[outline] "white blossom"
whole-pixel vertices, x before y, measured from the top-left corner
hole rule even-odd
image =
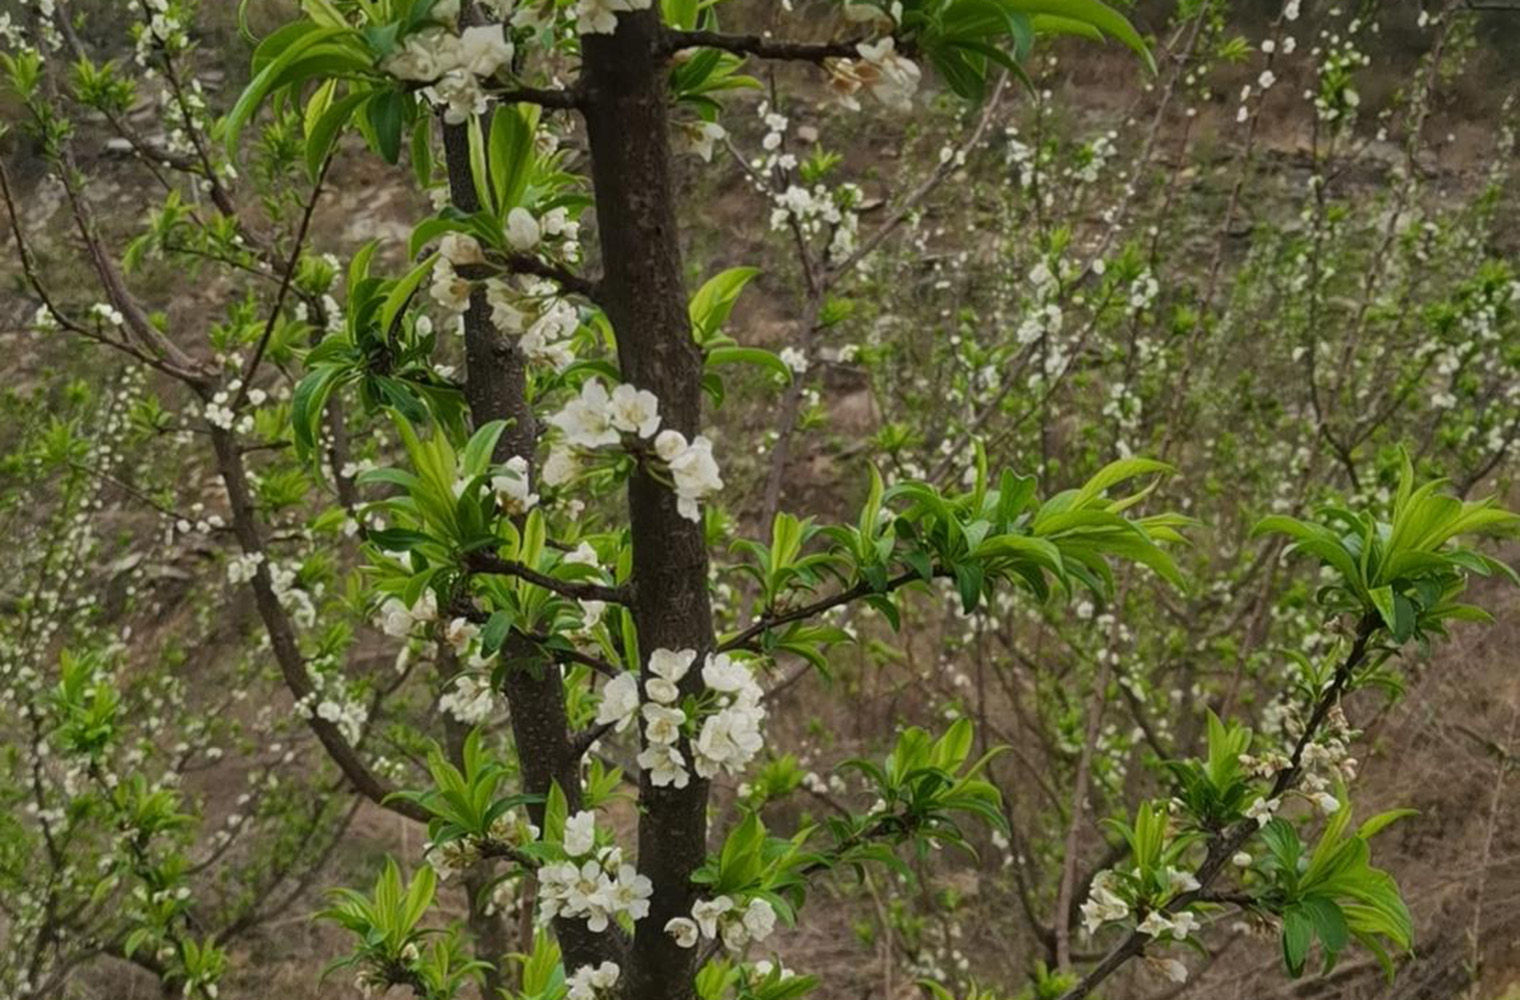
[[[575,970],[566,980],[567,987],[566,1000],[592,1000],[611,991],[619,979],[621,970],[617,964],[611,961],[605,961],[597,966],[582,966]]]
[[[531,250],[538,245],[542,238],[542,231],[539,222],[531,212],[522,207],[514,207],[508,214],[506,222],[506,237],[508,242],[515,251],[524,252]]]
[[[551,416],[548,422],[562,431],[571,445],[590,449],[619,443],[621,437],[611,421],[610,396],[599,379],[590,379],[582,385],[580,395],[572,399],[557,413]]]
[[[689,780],[689,773],[685,767],[685,761],[678,748],[672,745],[652,743],[637,756],[637,763],[649,777],[652,785],[659,787],[673,786],[678,789],[687,787]]]
[[[636,435],[642,438],[648,438],[654,435],[660,423],[658,400],[653,393],[627,384],[620,384],[612,391],[610,403],[610,419],[613,426],[620,431]]]
[[[530,490],[529,467],[526,459],[521,456],[513,456],[503,465],[503,473],[491,478],[491,489],[501,510],[509,516],[521,516],[533,508],[539,501],[539,495]]]
[[[699,929],[697,924],[692,920],[686,917],[675,917],[668,921],[664,929],[675,941],[680,948],[694,948],[699,939]]]
[[[564,827],[563,846],[566,853],[574,858],[590,854],[595,845],[595,814],[590,811],[582,810],[567,818]]]
[[[645,693],[657,703],[668,704],[677,701],[680,695],[678,685],[696,659],[696,650],[675,651],[659,647],[651,652],[647,664],[650,675],[645,682]]]
[[[602,699],[596,719],[597,724],[603,725],[613,724],[617,732],[624,732],[631,723],[639,707],[638,676],[631,672],[624,672],[607,682],[602,689]]]

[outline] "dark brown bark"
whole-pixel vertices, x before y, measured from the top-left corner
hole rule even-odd
[[[668,133],[666,72],[658,7],[621,16],[615,35],[584,35],[582,88],[591,155],[599,237],[604,267],[599,298],[616,333],[622,380],[658,396],[663,428],[673,428],[691,438],[700,430],[702,357],[691,336],[678,235]],[[695,895],[689,878],[705,857],[708,785],[694,776],[686,789],[652,787],[646,775],[640,781],[639,868],[655,885],[649,917],[640,921],[624,972],[627,1000],[683,1000],[690,997],[697,949],[681,949],[663,929],[672,917],[688,915]],[[701,658],[713,648],[714,638],[708,586],[708,558],[702,526],[679,516],[675,494],[641,471],[629,483],[629,510],[633,541],[633,613],[644,658],[655,648],[695,649]],[[689,691],[701,688],[700,670],[693,668],[682,683]]]
[[[503,687],[525,792],[545,796],[553,784],[559,784],[572,812],[578,809],[581,794],[579,756],[569,732],[561,672],[526,639],[515,633],[503,646],[500,656],[505,667]],[[464,318],[467,378],[464,392],[476,427],[495,420],[508,421],[493,456],[499,463],[518,455],[533,464],[537,432],[535,420],[526,396],[526,359],[513,341],[498,335],[483,288],[476,288]],[[590,933],[584,921],[559,919],[554,926],[569,969],[614,958],[618,948],[614,935]],[[476,212],[480,207],[470,170],[467,127],[446,125],[443,134],[452,200],[460,211]],[[538,804],[528,809],[534,822],[542,828],[544,808]]]

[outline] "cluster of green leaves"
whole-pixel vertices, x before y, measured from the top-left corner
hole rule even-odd
[[[1241,761],[1241,756],[1247,753],[1252,743],[1252,730],[1234,722],[1224,723],[1211,709],[1207,715],[1206,760],[1188,759],[1164,762],[1176,786],[1175,795],[1186,808],[1189,818],[1203,830],[1218,831],[1239,820],[1251,799],[1253,784]]]
[[[1145,498],[1153,487],[1113,500],[1104,495],[1112,487],[1139,476],[1170,471],[1167,465],[1144,459],[1127,459],[1108,465],[1080,488],[1063,491],[1038,505],[1035,480],[1005,470],[994,489],[980,454],[974,484],[966,492],[945,492],[925,482],[909,481],[887,489],[873,468],[870,491],[855,523],[821,528],[780,514],[773,525],[771,546],[749,541],[737,546],[748,559],[741,569],[761,584],[764,616],[774,618],[813,592],[824,578],[831,578],[883,614],[896,629],[902,620],[894,591],[907,583],[945,578],[955,581],[964,611],[971,613],[991,597],[996,583],[1006,580],[1029,591],[1042,601],[1083,587],[1101,598],[1113,589],[1112,559],[1141,563],[1181,588],[1183,579],[1162,544],[1182,541],[1179,530],[1192,522],[1176,513],[1131,518],[1125,512]],[[806,656],[809,645],[840,640],[839,636],[818,634],[819,625],[800,622],[765,633],[765,651],[784,650]],[[804,545],[817,537],[830,543],[825,553],[807,553]]]
[[[236,158],[241,134],[265,102],[273,102],[277,113],[300,103],[308,82],[319,81],[313,96],[304,105],[307,163],[312,177],[317,176],[342,131],[353,122],[375,151],[392,164],[398,160],[405,133],[426,134],[429,115],[418,107],[415,97],[378,69],[380,61],[394,50],[406,33],[425,26],[436,0],[384,0],[352,6],[361,18],[361,27],[353,26],[343,12],[328,0],[313,0],[303,5],[306,16],[285,25],[258,43],[252,58],[252,79],[224,120],[224,135],[229,156]]]
[[[997,747],[970,761],[974,738],[972,722],[960,718],[938,740],[919,727],[908,727],[900,733],[892,751],[881,763],[859,758],[846,761],[839,769],[859,771],[882,803],[869,814],[830,818],[827,824],[841,861],[856,864],[863,860],[874,860],[900,865],[884,844],[911,841],[921,857],[936,845],[946,845],[973,852],[961,823],[961,817],[972,818],[993,829],[1007,830],[1001,796],[996,787],[982,776],[986,764],[1001,751]]]
[[[714,95],[737,89],[763,90],[764,86],[757,78],[738,72],[745,60],[741,57],[718,49],[703,48],[688,58],[674,61],[670,74],[670,88],[673,99],[680,105],[693,109],[701,120],[711,122],[716,120],[724,108]],[[712,30],[718,27],[716,9],[719,0],[661,0],[662,20],[671,28],[682,30],[703,29]]]
[[[708,962],[699,970],[695,982],[696,996],[702,1000],[794,1000],[809,993],[819,985],[817,976],[789,974],[780,964],[773,964],[763,971],[755,965],[742,964],[720,958]]]
[[[774,353],[762,348],[739,345],[737,341],[723,332],[741,293],[760,272],[755,268],[737,267],[722,271],[705,282],[691,298],[688,305],[693,337],[704,357],[703,389],[716,405],[721,406],[726,396],[726,386],[718,369],[725,366],[748,365],[768,371],[782,384],[791,384],[792,370]]]
[[[1396,644],[1415,639],[1427,644],[1432,636],[1445,636],[1447,621],[1492,621],[1487,611],[1456,599],[1464,590],[1470,573],[1485,576],[1497,573],[1520,585],[1520,578],[1508,565],[1473,549],[1447,544],[1460,535],[1515,528],[1520,517],[1498,506],[1493,498],[1473,503],[1439,492],[1446,483],[1435,479],[1416,487],[1413,465],[1405,454],[1389,521],[1380,519],[1370,512],[1328,506],[1322,510],[1323,524],[1280,515],[1263,518],[1255,532],[1284,534],[1294,540],[1288,550],[1307,553],[1334,571],[1335,579],[1320,589],[1318,596],[1328,612],[1379,616]]]
[[[97,763],[118,737],[118,713],[121,707],[121,697],[113,684],[100,675],[101,657],[95,653],[76,654],[64,649],[59,658],[60,678],[54,697],[54,708],[58,714],[57,739],[68,752],[85,756]]]
[[[331,890],[333,903],[316,915],[318,919],[335,923],[360,939],[355,951],[327,965],[323,977],[339,969],[359,967],[362,981],[379,987],[408,986],[423,1000],[450,1000],[484,968],[484,963],[468,958],[456,927],[446,930],[423,927],[421,923],[433,901],[437,879],[430,867],[423,866],[405,886],[399,866],[389,857],[369,896],[344,887]]]
[[[428,824],[429,840],[433,850],[457,840],[492,841],[497,821],[515,809],[540,800],[539,796],[519,794],[501,794],[502,784],[513,776],[503,764],[484,750],[481,731],[477,728],[470,732],[461,746],[460,768],[450,762],[440,747],[433,746],[428,753],[428,769],[433,785],[422,791],[396,792],[394,797],[414,802],[433,815]]]
[[[785,924],[792,926],[805,896],[807,874],[824,863],[819,856],[804,849],[813,829],[806,826],[791,838],[770,837],[757,811],[749,811],[729,832],[720,851],[711,857],[693,874],[692,881],[712,896],[726,895],[742,905],[754,897],[766,900]]]
[[[1184,857],[1191,846],[1197,842],[1199,836],[1193,832],[1171,836],[1169,811],[1165,802],[1149,801],[1139,804],[1132,823],[1111,819],[1104,820],[1104,825],[1119,834],[1129,848],[1131,866],[1115,873],[1126,897],[1133,903],[1153,910],[1166,903],[1176,890],[1171,878],[1171,872],[1182,870]]]
[[[368,471],[360,477],[359,484],[395,487],[398,491],[371,504],[369,509],[386,514],[391,526],[367,533],[370,560],[379,577],[378,588],[413,606],[424,590],[433,586],[441,595],[441,608],[467,578],[472,592],[486,598],[491,611],[482,633],[483,655],[493,656],[512,629],[553,638],[575,630],[583,615],[579,605],[546,588],[510,574],[470,573],[464,567],[471,553],[486,553],[566,582],[597,580],[603,573],[596,567],[568,560],[563,549],[548,544],[546,523],[541,509],[532,509],[519,524],[501,513],[487,485],[493,476],[492,454],[506,424],[497,420],[478,429],[459,452],[441,428],[424,440],[403,416],[395,417],[413,471],[391,468]],[[620,555],[621,572],[627,573],[629,555]]]
[[[1331,972],[1340,953],[1354,939],[1368,949],[1391,977],[1394,970],[1389,949],[1410,950],[1413,932],[1410,916],[1392,876],[1370,865],[1369,839],[1391,823],[1413,812],[1409,810],[1388,811],[1368,820],[1350,834],[1351,811],[1342,798],[1342,807],[1333,815],[1311,853],[1292,824],[1282,819],[1272,819],[1260,833],[1269,853],[1255,867],[1268,883],[1265,891],[1256,897],[1264,907],[1281,916],[1284,965],[1294,978],[1302,974],[1312,944],[1317,937],[1324,957],[1323,972]]]
[[[476,200],[483,207],[470,214],[451,206],[443,209],[436,217],[422,221],[412,232],[408,253],[415,259],[426,245],[447,232],[462,232],[473,236],[488,255],[511,256],[512,250],[506,234],[507,215],[515,208],[528,208],[538,217],[561,208],[574,218],[590,205],[580,177],[563,168],[569,150],[544,151],[538,142],[541,108],[532,104],[505,105],[492,114],[488,135],[474,117],[467,124],[470,165]],[[426,145],[420,145],[412,159],[422,187],[431,186],[431,168]]]
[[[438,336],[430,327],[420,326],[407,310],[437,258],[429,256],[400,279],[384,279],[369,273],[379,242],[368,243],[355,254],[348,269],[343,329],[329,336],[302,357],[307,372],[294,390],[291,403],[291,429],[298,454],[305,458],[314,455],[328,400],[341,386],[356,385],[361,403],[371,412],[387,406],[422,424],[432,418],[444,427],[463,433],[463,397],[459,387],[440,376],[430,363]]]
[[[225,970],[226,954],[211,935],[197,941],[192,920],[189,861],[183,851],[185,839],[193,829],[194,817],[182,811],[183,803],[176,789],[152,786],[144,775],[136,774],[118,782],[109,794],[109,807],[122,834],[129,838],[130,848],[122,867],[139,888],[135,893],[135,925],[122,942],[123,954],[129,958],[141,951],[154,955],[164,967],[162,975],[166,982],[182,984],[185,994],[215,997],[217,981]],[[97,889],[103,898],[114,886],[114,881],[103,881]]]
[[[1004,68],[1023,79],[1022,61],[1026,60],[1038,35],[1075,35],[1099,41],[1112,37],[1134,50],[1153,67],[1148,46],[1124,16],[1099,0],[905,0],[902,5],[901,39],[906,47],[923,55],[957,95],[970,100],[982,100],[993,72]],[[888,0],[863,0],[886,11],[894,5]]]

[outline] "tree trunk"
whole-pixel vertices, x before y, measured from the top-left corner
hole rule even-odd
[[[545,796],[553,783],[560,786],[572,813],[580,807],[580,762],[570,736],[560,667],[547,661],[529,640],[510,636],[499,654],[506,668],[503,686],[525,792]],[[538,429],[526,396],[526,359],[515,343],[498,335],[483,288],[475,289],[464,319],[467,376],[465,393],[476,428],[495,420],[508,421],[493,457],[499,463],[519,455],[529,463],[531,477]],[[471,174],[466,126],[444,127],[444,143],[452,200],[456,208],[467,213],[481,209]],[[589,931],[584,920],[555,920],[555,929],[569,970],[615,957],[614,937]],[[531,819],[543,829],[543,806],[539,803],[529,807]]]
[[[583,83],[603,272],[600,299],[616,335],[622,381],[653,392],[659,399],[662,426],[692,437],[700,430],[702,357],[691,336],[677,227],[667,116],[667,66],[658,50],[662,27],[657,3],[650,10],[621,14],[615,35],[583,35]],[[663,929],[670,918],[688,915],[695,894],[689,878],[705,857],[708,784],[693,775],[686,789],[655,788],[643,777],[638,844],[640,869],[655,885],[649,917],[639,921],[626,972],[626,1000],[682,1000],[691,996],[696,949],[681,949]],[[675,494],[640,471],[631,478],[628,495],[633,544],[633,612],[643,659],[655,648],[696,649],[700,660],[714,645],[708,582],[708,557],[702,525],[680,517]],[[682,682],[686,691],[701,689],[700,668],[695,665]]]

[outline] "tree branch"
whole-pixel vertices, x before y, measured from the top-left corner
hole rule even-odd
[[[493,90],[488,84],[485,89],[497,101],[504,104],[517,103],[533,104],[546,108],[560,110],[580,110],[584,104],[584,96],[578,88],[539,88],[519,86],[511,86]]]
[[[516,561],[502,558],[487,552],[471,552],[466,557],[466,565],[471,573],[512,576],[565,597],[576,600],[590,600],[627,605],[631,599],[630,588],[626,586],[614,587],[588,582],[567,581],[542,573]]]
[[[310,697],[315,691],[292,624],[273,588],[265,548],[259,532],[242,457],[231,434],[215,427],[211,435],[219,472],[226,488],[233,526],[245,554],[260,558],[251,582],[258,611],[268,633],[270,645],[287,687],[298,701]],[[425,809],[409,800],[390,798],[395,789],[371,770],[336,725],[307,711],[306,721],[328,754],[359,793],[392,812],[425,824],[431,817]]]
[[[861,581],[849,588],[805,606],[782,613],[766,612],[756,621],[735,635],[719,643],[718,652],[726,652],[742,648],[751,648],[752,641],[770,629],[811,618],[838,607],[868,596],[889,594],[904,586],[923,579],[916,571],[907,571],[889,580],[883,589],[875,590],[866,581]],[[935,567],[933,576],[939,577],[948,575],[941,568]]]
[[[461,277],[472,280],[482,280],[496,276],[503,267],[508,273],[534,276],[556,282],[567,292],[580,295],[594,302],[599,298],[600,282],[577,274],[563,267],[544,260],[536,255],[527,253],[515,253],[506,255],[491,255],[489,264],[469,264],[455,266]]]
[[[254,351],[242,373],[241,382],[230,408],[235,412],[243,405],[270,342],[286,298],[289,292],[304,249],[308,232],[332,159],[330,153],[322,164],[298,227],[293,248],[287,262],[275,300],[271,306],[267,321]]]
[[[860,38],[830,42],[808,42],[786,41],[753,34],[730,34],[701,30],[672,30],[665,32],[660,49],[668,55],[687,49],[701,47],[718,49],[742,56],[755,56],[766,59],[820,63],[830,58],[852,58],[858,56],[858,45],[868,39]]]
[[[1303,753],[1357,670],[1366,659],[1372,637],[1380,624],[1376,613],[1368,613],[1360,620],[1352,647],[1337,670],[1331,683],[1317,703],[1290,757],[1288,766],[1278,773],[1267,799],[1275,799],[1293,788],[1302,776],[1301,765]],[[1200,888],[1177,896],[1164,907],[1165,912],[1176,912],[1195,902],[1208,901],[1209,887],[1228,861],[1261,828],[1255,819],[1246,818],[1228,832],[1215,837],[1204,861],[1195,873]],[[1058,1000],[1084,1000],[1100,984],[1131,959],[1142,953],[1150,937],[1137,930],[1133,931],[1073,987],[1061,996]]]

